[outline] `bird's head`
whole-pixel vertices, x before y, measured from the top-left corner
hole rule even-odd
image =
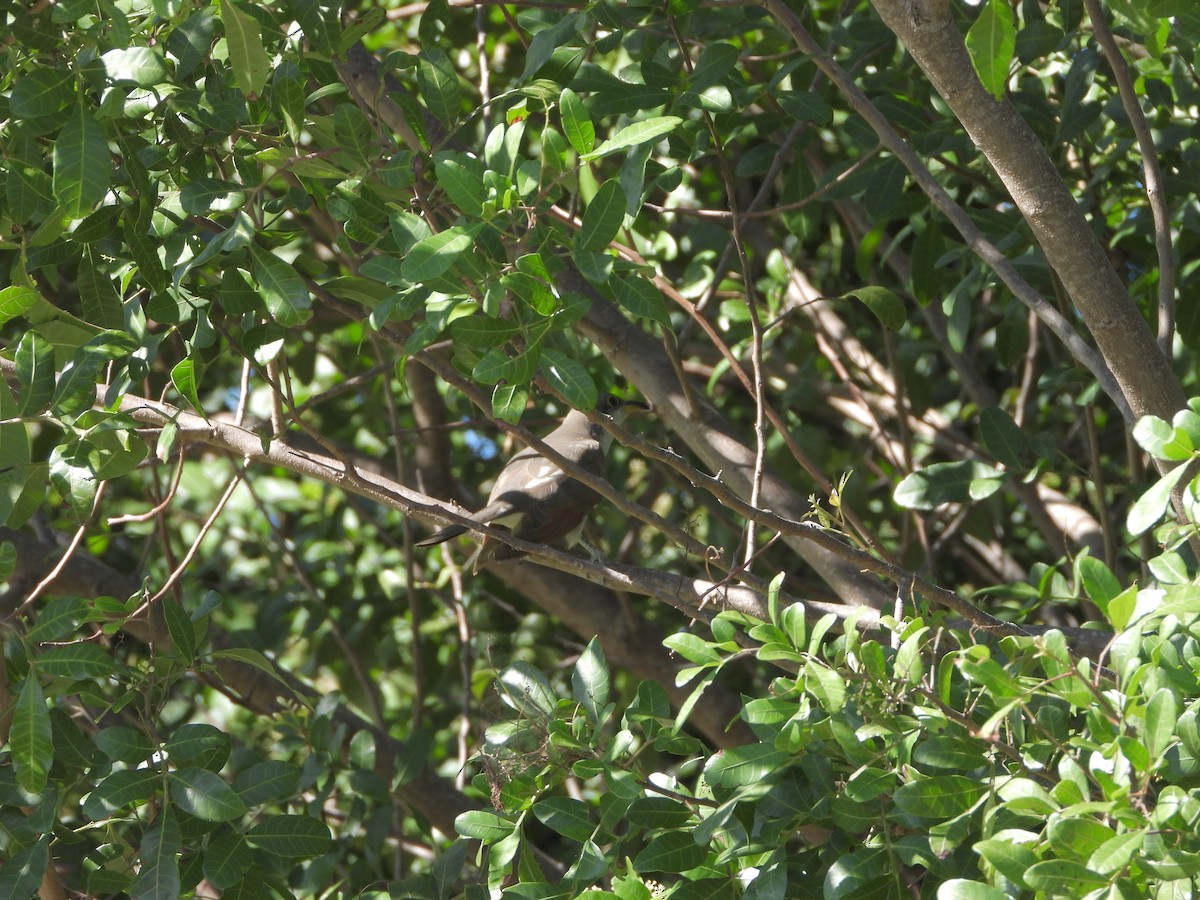
[[[596,411],[608,417],[618,424],[622,424],[628,416],[632,415],[649,413],[651,409],[650,405],[639,401],[624,398],[612,393],[605,393],[598,401]]]

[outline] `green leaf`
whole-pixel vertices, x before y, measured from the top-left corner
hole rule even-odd
[[[786,113],[801,122],[810,122],[822,126],[831,124],[833,119],[833,110],[829,103],[819,94],[814,92],[785,91],[777,94],[776,98]]]
[[[1001,463],[1012,470],[1025,468],[1031,453],[1028,441],[1018,425],[1007,412],[997,407],[985,407],[980,414],[980,431],[983,442],[988,451]]]
[[[913,245],[910,269],[910,274],[913,294],[920,306],[927,306],[941,296],[942,285],[946,277],[946,270],[937,266],[945,252],[945,242],[940,228],[935,222],[926,224]]]
[[[682,828],[695,821],[695,814],[683,802],[667,797],[650,796],[637,798],[627,810],[625,817],[631,824],[650,829]]]
[[[184,768],[170,773],[169,779],[172,798],[180,809],[205,821],[228,822],[239,818],[246,813],[247,807],[235,791],[215,773],[202,768]],[[310,855],[306,853],[289,854],[280,855]]]
[[[600,285],[608,281],[615,267],[615,261],[612,255],[607,253],[586,251],[576,247],[572,253],[572,260],[583,276],[593,284]]]
[[[482,215],[485,192],[483,183],[485,170],[482,162],[473,156],[457,151],[445,151],[434,154],[433,160],[438,183],[447,193],[453,203],[465,214],[471,216]]]
[[[571,406],[580,409],[591,409],[595,407],[598,399],[598,392],[592,377],[584,366],[576,360],[557,350],[547,348],[541,352],[541,370],[549,385],[563,395]]]
[[[127,769],[114,772],[103,779],[91,792],[84,801],[82,807],[84,814],[94,821],[101,821],[114,815],[127,807],[136,807],[148,801],[153,797],[161,779],[161,775],[152,769]]]
[[[301,771],[298,767],[290,763],[278,760],[270,760],[254,765],[238,774],[234,781],[233,786],[247,807],[256,807],[272,801],[283,800],[292,796],[299,787]]]
[[[514,833],[515,827],[513,823],[497,814],[481,810],[473,810],[460,814],[455,821],[456,832],[464,837],[493,842],[500,840]]]
[[[75,98],[75,92],[71,85],[71,72],[39,67],[22,75],[13,87],[10,99],[10,110],[12,115],[20,119],[33,118],[52,115],[68,107]]]
[[[1133,536],[1138,536],[1155,524],[1162,518],[1170,502],[1171,491],[1187,472],[1188,466],[1179,464],[1143,493],[1130,509],[1127,516],[1126,527]]]
[[[537,819],[552,830],[573,840],[583,842],[591,839],[596,831],[596,824],[592,822],[587,804],[582,801],[566,797],[548,797],[536,802],[533,806],[533,812]]]
[[[254,862],[253,855],[243,835],[236,833],[225,833],[217,836],[209,841],[204,857],[203,870],[205,879],[219,890],[226,890],[238,882],[251,868]]]
[[[170,375],[172,383],[176,389],[187,401],[191,406],[193,410],[202,416],[206,416],[199,399],[197,389],[197,383],[194,360],[190,357],[180,360],[172,369]]]
[[[288,4],[305,35],[320,53],[330,56],[334,54],[340,45],[340,21],[336,13],[322,8],[319,0],[293,0]]]
[[[498,420],[514,424],[519,422],[529,401],[529,389],[527,384],[521,384],[499,385],[494,389],[491,402],[492,408],[492,416]]]
[[[1167,687],[1157,689],[1146,706],[1143,740],[1152,760],[1157,759],[1175,739],[1175,730],[1180,711],[1178,701],[1174,693]]]
[[[579,657],[572,674],[572,686],[574,699],[582,705],[591,722],[596,725],[601,725],[609,699],[611,679],[607,663],[598,637],[593,637]]]
[[[104,197],[108,189],[112,167],[110,153],[103,129],[89,109],[81,104],[73,112],[60,133],[53,150],[53,191],[66,216],[72,219],[83,217]]]
[[[966,46],[974,67],[983,85],[993,97],[999,100],[1003,97],[1015,47],[1016,33],[1013,12],[1007,0],[989,0],[966,35]]]
[[[519,333],[519,327],[514,321],[495,319],[479,314],[456,319],[450,323],[449,330],[455,342],[471,349],[484,350],[502,346]]]
[[[10,285],[0,289],[0,324],[5,324],[13,319],[24,315],[42,300],[38,292],[29,287],[20,285]]]
[[[943,820],[953,818],[969,810],[988,790],[988,786],[981,781],[959,775],[945,775],[911,782],[898,788],[893,795],[893,801],[898,809],[913,816],[928,819]]]
[[[582,156],[592,151],[595,146],[595,129],[589,113],[584,103],[577,93],[569,88],[564,88],[560,96],[559,104],[564,133],[573,148]]]
[[[456,72],[447,54],[439,48],[424,48],[420,54],[417,73],[417,81],[421,96],[430,112],[438,119],[444,122],[451,122],[459,116],[461,105],[461,96]]]
[[[974,850],[1006,878],[1019,887],[1027,887],[1024,881],[1025,874],[1039,858],[1031,848],[1006,836],[1002,835],[977,842],[974,846]]]
[[[711,757],[704,768],[705,777],[710,783],[724,787],[743,787],[760,781],[780,771],[790,758],[788,754],[768,744],[760,743],[726,749]]]
[[[540,279],[528,274],[519,272],[510,272],[501,277],[501,284],[510,291],[519,299],[530,306],[538,315],[545,316],[551,315],[555,312],[558,302],[548,286]]]
[[[305,858],[318,856],[330,848],[332,841],[328,827],[320,820],[304,815],[281,814],[272,817],[250,829],[246,836],[250,845],[274,856],[289,858]]]
[[[666,302],[661,292],[653,283],[637,275],[615,275],[608,280],[607,284],[618,304],[632,315],[650,319],[669,329],[671,322]]]
[[[942,883],[938,888],[937,896],[938,900],[1007,900],[1008,894],[986,883],[956,878]]]
[[[246,190],[244,185],[222,179],[207,177],[201,177],[190,180],[183,186],[179,197],[181,205],[185,212],[199,215],[214,211],[224,212],[242,208],[246,199]]]
[[[188,723],[175,730],[164,744],[164,750],[175,768],[198,767],[213,772],[219,772],[229,758],[231,750],[231,741],[230,736],[214,726],[203,723]]]
[[[1133,430],[1133,436],[1136,442],[1154,458],[1175,461],[1183,461],[1191,458],[1195,448],[1194,443],[1186,430],[1174,426],[1155,416],[1146,416],[1139,419]]]
[[[586,251],[599,251],[606,247],[619,233],[625,214],[625,202],[619,179],[614,178],[604,182],[593,197],[583,214],[581,228],[574,242],[575,248]]]
[[[1024,882],[1033,890],[1044,891],[1051,896],[1082,896],[1087,893],[1107,886],[1108,879],[1096,872],[1092,871],[1082,864],[1071,860],[1055,859],[1037,862],[1025,873]]]
[[[101,752],[110,759],[133,765],[147,760],[153,751],[154,746],[143,732],[124,726],[110,726],[97,733],[95,741]]]
[[[120,671],[120,666],[116,663],[105,649],[94,643],[78,641],[61,646],[46,648],[38,658],[39,669],[47,674],[74,679],[104,679],[112,677]]]
[[[482,384],[496,384],[503,382],[510,384],[525,384],[532,379],[537,370],[541,355],[541,348],[535,343],[529,349],[515,357],[510,357],[507,351],[502,348],[497,348],[490,351],[476,364],[472,371],[472,376]]]
[[[311,296],[305,283],[292,266],[285,262],[270,251],[262,249],[255,244],[250,244],[250,251],[253,262],[253,273],[268,309],[275,321],[286,327],[295,326],[307,322],[311,315]]]
[[[1086,864],[1090,870],[1105,874],[1115,872],[1125,867],[1141,849],[1146,837],[1145,831],[1132,831],[1111,838],[1094,850]]]
[[[1172,424],[1177,432],[1173,435],[1176,440],[1190,445],[1194,448],[1200,445],[1200,414],[1188,407],[1176,413],[1172,420]]]
[[[707,44],[702,51],[689,78],[689,88],[694,91],[702,91],[722,80],[734,70],[738,62],[739,49],[731,43],[718,41]]]
[[[132,47],[125,49],[112,49],[102,54],[100,60],[110,80],[116,83],[134,84],[143,87],[153,87],[167,80],[168,76],[166,65],[162,54],[149,47]]]
[[[592,161],[630,147],[656,140],[673,131],[684,120],[675,116],[664,116],[641,120],[621,129],[611,138],[592,151],[580,157],[585,161]]]
[[[132,897],[160,900],[175,900],[181,895],[181,885],[179,869],[179,856],[182,840],[177,817],[170,807],[162,809],[155,823],[142,838],[139,855],[141,864],[140,872],[128,890]]]
[[[220,0],[220,12],[229,49],[229,58],[238,85],[248,97],[255,98],[261,93],[271,72],[272,62],[264,47],[259,23],[253,16],[238,8],[232,0]]]
[[[53,763],[54,755],[52,727],[43,692],[35,672],[30,671],[25,680],[12,715],[11,729],[8,742],[18,783],[23,789],[32,793],[39,793],[45,788],[48,774]]]
[[[689,661],[702,665],[716,665],[720,663],[721,657],[710,643],[689,632],[677,632],[666,637],[662,642],[664,647],[679,654]]]
[[[1004,472],[982,462],[968,460],[933,464],[905,477],[895,489],[894,500],[900,506],[912,509],[932,509],[945,503],[955,502],[962,503],[985,498],[998,489],[1008,477]]]
[[[557,48],[573,37],[579,26],[580,12],[571,12],[560,18],[549,27],[537,32],[533,37],[526,52],[526,64],[518,81],[525,82],[532,78],[550,59]]]
[[[1113,829],[1091,818],[1075,815],[1054,813],[1051,817],[1046,832],[1051,847],[1060,857],[1076,859],[1080,861],[1086,860],[1097,849],[1115,836]]]
[[[1088,596],[1102,610],[1106,609],[1109,603],[1122,592],[1123,587],[1104,562],[1089,555],[1082,555],[1076,558],[1076,567],[1079,577]]]
[[[415,284],[422,283],[438,277],[448,271],[455,263],[461,255],[472,248],[476,234],[481,226],[466,228],[462,226],[453,226],[419,241],[410,249],[404,259],[401,269],[402,277]]]
[[[557,697],[549,681],[543,672],[523,661],[519,661],[502,670],[497,679],[497,686],[503,701],[512,708],[536,720],[542,720],[552,716],[557,703]]]
[[[845,296],[857,299],[867,306],[885,328],[891,331],[897,331],[906,323],[906,312],[903,300],[890,290],[879,286],[867,286],[848,292]]]
[[[868,884],[888,874],[884,864],[885,851],[881,848],[867,847],[840,854],[827,870],[823,887],[823,897],[827,900],[841,900],[861,897],[868,893],[862,889]]]
[[[14,853],[6,859],[5,863],[0,869],[0,897],[18,900],[38,895],[49,864],[49,834],[20,852]]]
[[[22,417],[37,415],[48,407],[55,386],[54,349],[37,331],[29,330],[22,336],[16,350],[15,362],[21,394],[19,413]]]
[[[658,872],[681,873],[697,867],[704,863],[707,855],[706,848],[697,844],[690,833],[685,831],[669,831],[654,838],[636,856],[633,863],[633,870],[639,874]]]
[[[838,712],[844,707],[846,698],[846,685],[839,674],[817,660],[810,659],[804,670],[804,686],[817,700],[823,709],[829,712]]]

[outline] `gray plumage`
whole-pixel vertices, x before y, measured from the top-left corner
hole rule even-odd
[[[527,447],[514,455],[497,477],[485,506],[470,516],[471,521],[481,524],[507,527],[515,537],[534,543],[547,544],[562,542],[568,547],[578,543],[586,516],[601,498],[590,488],[572,478],[532,448]],[[579,410],[571,410],[559,426],[543,439],[553,450],[598,478],[605,475],[606,454],[612,438],[599,424],[594,424]],[[597,411],[620,423],[629,413],[649,409],[643,404],[607,394],[598,402]],[[510,559],[520,555],[519,551],[485,537],[474,564],[475,572],[490,559]],[[467,532],[470,527],[455,523],[416,543],[418,547],[435,545]]]

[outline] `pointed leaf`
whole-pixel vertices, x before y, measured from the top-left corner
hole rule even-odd
[[[311,314],[311,296],[303,280],[296,272],[294,268],[271,252],[260,248],[255,244],[251,244],[250,251],[254,266],[254,275],[270,313],[279,324],[286,326],[300,325],[307,321]]]
[[[472,248],[477,228],[468,229],[461,226],[453,226],[419,241],[408,251],[401,267],[401,275],[415,285],[435,278],[443,274],[452,267],[461,255]]]
[[[253,16],[237,7],[233,0],[220,0],[220,11],[229,50],[229,57],[238,85],[247,96],[253,98],[261,94],[271,71],[272,64],[263,44],[260,25]]]
[[[28,330],[22,337],[16,351],[15,361],[21,393],[20,416],[34,416],[46,409],[53,394],[55,382],[54,357],[54,348],[34,330]]]
[[[575,240],[575,248],[586,251],[599,251],[617,236],[623,222],[625,213],[625,199],[618,179],[608,179],[598,190],[585,210],[580,231]]]
[[[205,769],[190,767],[170,773],[171,795],[176,804],[184,811],[206,821],[227,822],[242,817],[247,811],[246,805],[234,790],[216,774]]]
[[[421,50],[417,73],[417,81],[421,96],[429,110],[435,117],[444,122],[450,122],[459,116],[461,104],[461,96],[456,72],[450,59],[444,51],[439,48],[434,47]]]
[[[175,900],[181,893],[179,866],[179,857],[182,841],[178,821],[170,807],[165,807],[160,813],[155,823],[145,834],[142,840],[139,854],[141,865],[140,872],[129,889],[130,895],[140,900],[151,897],[155,900]]]
[[[610,674],[598,637],[593,637],[577,661],[572,676],[572,684],[574,699],[581,704],[593,724],[599,725],[610,695]]]
[[[894,293],[886,288],[878,286],[866,286],[850,292],[845,296],[856,298],[869,308],[884,327],[891,331],[897,331],[906,323],[906,311],[903,301]]]
[[[980,429],[983,442],[988,451],[1000,462],[1011,469],[1020,469],[1024,467],[1030,454],[1029,444],[1020,428],[1007,412],[997,407],[987,407],[980,412]]]
[[[671,132],[684,121],[680,117],[664,116],[642,120],[620,129],[616,134],[593,151],[581,157],[585,162],[600,158],[630,147],[656,140]]]
[[[576,360],[559,351],[549,348],[542,351],[541,358],[542,372],[550,386],[561,393],[573,407],[580,409],[593,409],[597,403],[598,393],[595,383],[585,367]]]
[[[932,509],[942,504],[952,502],[966,502],[973,499],[981,499],[1000,487],[1007,476],[999,470],[982,462],[968,460],[933,464],[909,475],[898,484],[894,493],[895,502],[901,506],[913,509]]]
[[[68,218],[81,218],[98,202],[103,198],[108,189],[112,167],[110,153],[103,129],[89,109],[81,104],[72,113],[55,143],[53,154],[53,191]]]
[[[274,856],[289,858],[302,858],[318,856],[329,848],[332,842],[328,825],[307,815],[274,815],[250,830],[246,836],[251,845]]]
[[[29,793],[39,793],[45,788],[49,771],[53,761],[53,742],[52,727],[43,692],[35,672],[31,671],[26,677],[13,712],[9,743],[18,784]]]
[[[560,110],[564,133],[571,145],[581,156],[591,152],[595,146],[595,128],[587,109],[579,95],[569,88],[564,88],[560,97]]]
[[[976,71],[985,88],[998,100],[1003,97],[1016,42],[1016,33],[1012,9],[1007,0],[989,0],[968,32],[966,38],[966,46]]]
[[[1160,520],[1163,516],[1170,502],[1171,493],[1178,482],[1187,472],[1189,466],[1179,465],[1161,478],[1144,493],[1129,510],[1126,523],[1127,528],[1134,537],[1140,535]]]

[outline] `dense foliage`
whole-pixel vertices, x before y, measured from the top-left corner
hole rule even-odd
[[[5,9],[0,80],[0,646],[0,897],[605,897],[646,898],[1190,896],[1200,875],[1200,601],[1195,532],[1200,421],[1196,276],[1200,228],[1200,16],[1191,0],[706,2],[702,0],[324,5],[318,0],[63,0]],[[549,548],[470,574],[468,541],[416,549],[416,539],[479,504],[502,459],[609,388],[652,401],[656,416],[619,435],[589,534],[600,558]]]

